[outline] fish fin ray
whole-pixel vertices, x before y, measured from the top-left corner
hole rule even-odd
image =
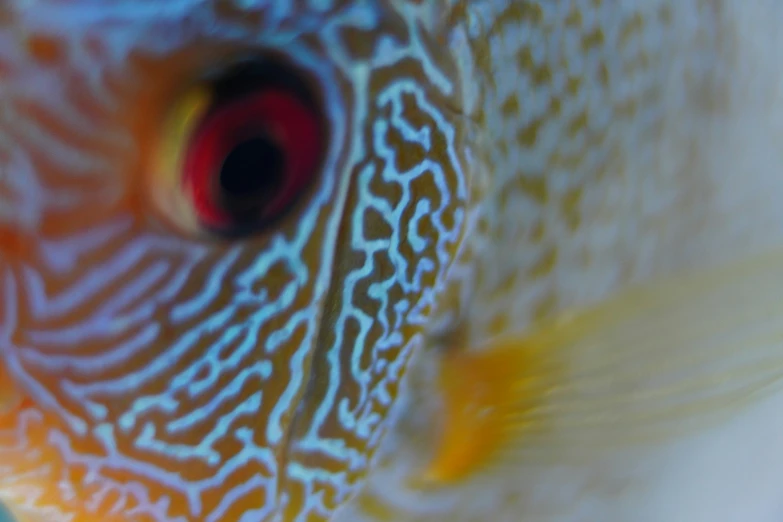
[[[493,464],[525,461],[531,463],[593,456],[600,450],[615,451],[668,441],[722,419],[783,386],[783,250],[777,250],[727,265],[657,281],[618,293],[609,299],[539,325],[526,334],[494,339],[481,351],[452,351],[444,353],[438,386],[444,400],[440,443],[433,459],[421,475],[431,482],[446,483],[470,477]]]

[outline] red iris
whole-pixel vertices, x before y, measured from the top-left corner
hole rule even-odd
[[[184,187],[191,198],[198,218],[204,227],[217,232],[231,234],[249,230],[278,217],[288,209],[314,178],[318,170],[323,144],[321,124],[318,113],[298,96],[283,88],[260,89],[220,104],[210,111],[198,127],[186,153],[184,168]]]

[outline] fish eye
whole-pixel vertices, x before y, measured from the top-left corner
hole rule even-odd
[[[159,206],[176,224],[222,237],[235,238],[256,233],[286,214],[307,190],[318,176],[325,147],[323,112],[303,74],[284,62],[266,58],[238,62],[203,79],[175,104],[170,120],[164,128],[162,155],[155,173],[170,181],[168,198],[158,198]]]

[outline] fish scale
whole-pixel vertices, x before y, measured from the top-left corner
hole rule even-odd
[[[471,117],[484,130],[474,138],[476,165],[472,166],[476,230],[467,242],[465,258],[476,275],[460,293],[479,304],[468,312],[477,340],[510,323],[545,317],[573,300],[557,281],[561,273],[578,273],[580,279],[597,281],[596,296],[630,277],[616,272],[620,267],[596,256],[609,246],[621,247],[633,227],[644,226],[649,216],[634,216],[634,208],[621,208],[641,193],[644,177],[629,174],[628,150],[653,162],[665,116],[673,104],[662,92],[675,65],[664,61],[669,48],[676,50],[678,43],[666,39],[678,35],[670,19],[673,8],[667,1],[648,4],[605,2],[553,3],[523,2],[477,2],[466,8],[475,27],[471,38],[464,27],[449,28],[451,40],[464,39],[465,55],[457,62],[469,67],[483,101]],[[657,179],[676,176],[681,165],[668,165]],[[628,219],[626,230],[616,229],[618,213]],[[648,185],[644,193],[648,200],[658,200]],[[644,166],[652,178],[656,168]],[[656,192],[668,191],[663,181]],[[508,319],[501,310],[514,310]],[[591,248],[596,239],[604,243]]]

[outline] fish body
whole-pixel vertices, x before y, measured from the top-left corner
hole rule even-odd
[[[654,298],[630,298],[560,327],[560,314],[597,303],[625,287],[773,244],[779,235],[778,177],[769,173],[778,121],[763,52],[753,47],[748,10],[727,0],[441,1],[9,1],[0,6],[0,420],[0,495],[23,520],[71,521],[462,520],[619,520],[653,498],[677,520],[672,489],[645,487],[669,468],[640,473],[633,494],[622,491],[623,481],[657,457],[661,439],[623,451],[567,452],[587,440],[611,439],[607,422],[588,432],[567,425],[591,392],[601,413],[621,389],[580,389],[573,368],[582,356],[598,364],[592,384],[605,378],[600,366],[620,349],[604,332],[626,331],[614,312]],[[222,174],[241,141],[252,137],[267,170],[283,156],[278,176],[247,199],[220,185],[222,200],[212,201],[211,164]],[[656,360],[656,346],[641,345],[637,364],[617,365],[618,376],[659,389],[637,369]],[[486,425],[460,407],[483,399],[492,408]],[[536,417],[551,397],[572,400],[573,409]],[[704,383],[695,391],[669,394],[677,403],[711,387]],[[773,273],[753,267],[719,280]],[[720,353],[693,349],[695,360],[714,361]],[[631,439],[631,422],[619,422],[618,440]],[[738,70],[759,80],[737,87]],[[487,466],[498,455],[511,465],[501,470]],[[706,285],[692,288],[703,311]],[[497,455],[481,450],[487,440],[498,441]],[[775,377],[775,357],[758,377]],[[768,116],[750,128],[744,114]],[[460,395],[459,378],[478,391]],[[536,337],[528,327],[553,322]],[[592,353],[578,340],[598,338]],[[753,112],[742,98],[756,93]],[[512,339],[492,352],[493,339]],[[552,332],[578,332],[564,341]]]

